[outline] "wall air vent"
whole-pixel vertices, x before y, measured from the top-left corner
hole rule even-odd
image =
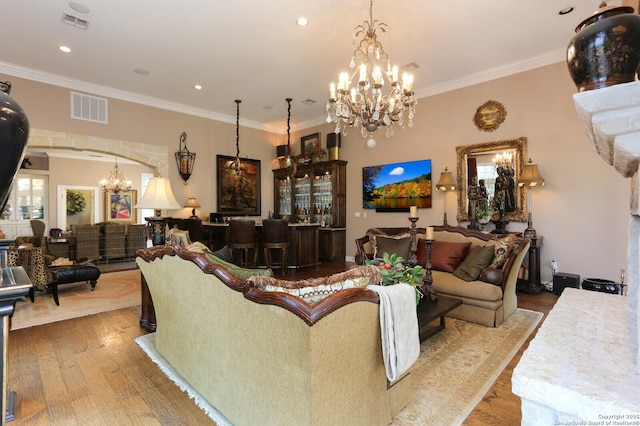
[[[63,13],[62,20],[63,22],[76,27],[82,29],[86,30],[89,24],[90,23],[86,20],[82,19],[66,13]]]
[[[71,92],[71,118],[107,124],[108,122],[108,103],[107,99],[74,92]]]

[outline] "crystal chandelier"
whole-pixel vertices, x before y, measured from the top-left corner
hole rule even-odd
[[[505,151],[501,154],[496,154],[492,161],[497,170],[499,168],[508,169],[513,169],[513,153]]]
[[[117,194],[120,192],[125,192],[131,190],[132,186],[132,182],[126,178],[123,172],[119,170],[117,162],[117,155],[114,169],[110,170],[108,179],[102,179],[99,183],[100,187],[105,191]]]
[[[330,97],[327,103],[327,123],[336,122],[335,132],[346,134],[346,126],[353,127],[361,126],[361,137],[369,137],[367,145],[374,148],[373,133],[380,127],[386,127],[386,137],[393,136],[393,126],[397,124],[404,129],[405,115],[408,119],[408,125],[412,128],[417,102],[413,90],[413,76],[407,73],[403,74],[401,82],[398,78],[398,66],[391,66],[389,57],[378,40],[376,31],[386,32],[387,24],[374,20],[372,15],[373,0],[370,0],[369,20],[354,28],[354,50],[349,66],[353,71],[340,73],[338,85],[331,83],[330,90]],[[385,84],[389,86],[387,95],[383,91]],[[350,87],[356,76],[357,83]],[[358,60],[359,66],[355,67]]]

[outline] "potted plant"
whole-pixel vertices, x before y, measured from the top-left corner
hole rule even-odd
[[[476,218],[477,222],[481,224],[481,230],[484,231],[486,225],[490,222],[495,211],[489,202],[487,198],[481,198],[478,202],[476,208]]]
[[[422,284],[423,272],[423,268],[419,265],[411,266],[405,261],[403,257],[385,252],[381,258],[371,260],[367,259],[364,264],[377,266],[381,274],[381,283],[383,286],[404,283],[411,285],[416,291],[416,303],[418,303],[421,296],[418,287]]]

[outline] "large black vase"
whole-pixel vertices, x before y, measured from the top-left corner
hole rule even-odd
[[[13,182],[23,160],[26,151],[28,138],[29,126],[28,120],[26,115],[20,106],[9,94],[11,86],[9,82],[0,82],[0,211],[4,208],[10,193]]]
[[[567,50],[567,62],[570,74],[579,92],[598,89],[617,84],[630,82],[635,80],[636,72],[640,63],[640,16],[634,14],[631,6],[607,6],[604,2],[602,7],[597,10],[594,14],[580,23],[575,29],[576,34],[569,43]]]

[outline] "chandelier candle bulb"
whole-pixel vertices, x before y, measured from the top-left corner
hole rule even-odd
[[[428,227],[426,231],[427,231],[426,235],[426,239],[429,240],[433,240],[434,238],[434,228],[432,227]]]
[[[417,206],[410,206],[410,217],[414,218],[417,217]]]

